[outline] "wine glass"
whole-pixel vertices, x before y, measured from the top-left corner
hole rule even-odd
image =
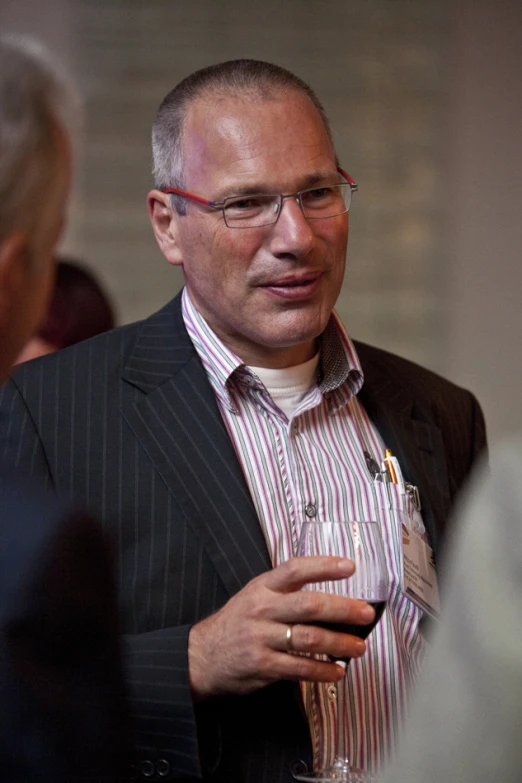
[[[388,576],[380,527],[378,521],[321,521],[308,518],[304,523],[296,552],[297,556],[339,556],[349,558],[355,563],[356,569],[352,577],[304,585],[304,589],[320,591],[347,597],[361,599],[373,605],[375,612],[375,620],[367,625],[356,625],[349,623],[313,623],[319,626],[338,632],[354,635],[365,640],[375,627],[383,614],[388,594]],[[352,767],[348,758],[345,743],[345,720],[346,678],[336,683],[337,697],[337,724],[335,758],[331,767],[311,772],[295,773],[294,778],[302,781],[356,783],[367,783],[376,779],[370,772]]]

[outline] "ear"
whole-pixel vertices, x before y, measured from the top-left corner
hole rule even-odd
[[[27,336],[20,326],[20,314],[24,312],[24,300],[26,295],[30,269],[30,255],[26,237],[21,233],[17,232],[10,235],[0,242],[0,381],[3,381],[9,372],[13,363]]]
[[[178,222],[180,217],[172,208],[169,195],[157,190],[151,190],[147,197],[147,203],[149,215],[154,233],[158,244],[161,251],[169,263],[175,266],[182,266],[182,252],[179,244],[178,227]]]
[[[14,232],[0,243],[0,308],[5,312],[23,289],[30,269],[30,253],[26,237],[22,232]]]

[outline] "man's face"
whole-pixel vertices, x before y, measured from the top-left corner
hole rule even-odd
[[[293,366],[309,359],[315,353],[315,339],[323,331],[339,294],[344,274],[348,229],[348,215],[311,221],[306,220],[296,199],[285,199],[277,223],[266,227],[242,229],[226,227],[222,213],[190,202],[185,216],[172,215],[187,289],[196,307],[221,339],[247,364],[274,367]],[[319,113],[307,97],[296,92],[279,95],[277,100],[249,101],[231,97],[215,100],[197,100],[188,111],[183,141],[185,186],[188,191],[215,201],[234,195],[260,192],[289,194],[308,187],[341,181],[336,169],[335,155]]]

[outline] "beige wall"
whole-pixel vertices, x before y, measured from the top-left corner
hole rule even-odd
[[[522,396],[522,3],[512,0],[497,3],[480,1],[460,3],[460,12],[454,27],[452,101],[449,132],[447,196],[450,209],[447,300],[447,354],[441,369],[458,382],[475,389],[485,409],[491,440],[522,427],[520,408]]]
[[[86,131],[70,225],[63,249],[83,255],[99,274],[117,301],[121,322],[143,317],[166,301],[181,286],[181,276],[166,265],[154,243],[145,212],[145,195],[150,183],[150,127],[158,102],[178,80],[196,68],[225,59],[242,56],[273,60],[295,71],[315,87],[331,117],[341,161],[361,186],[352,212],[348,273],[338,307],[352,334],[415,359],[472,388],[483,402],[493,439],[517,423],[522,373],[518,358],[521,317],[519,311],[522,196],[521,173],[521,14],[519,3],[430,0],[330,0],[198,1],[78,0],[3,0],[0,9],[1,28],[35,32],[54,47],[75,71],[86,96]]]

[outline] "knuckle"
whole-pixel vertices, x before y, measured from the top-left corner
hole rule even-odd
[[[256,596],[256,601],[252,605],[250,609],[251,615],[254,618],[260,620],[268,616],[273,608],[273,601],[270,595],[263,591]]]
[[[312,660],[308,658],[300,656],[295,657],[295,672],[298,679],[302,680],[306,680],[310,676],[311,672],[311,666]]]
[[[267,667],[267,655],[261,647],[256,647],[250,651],[249,658],[249,666],[250,670],[254,676],[259,676],[264,674]]]
[[[353,618],[357,615],[361,608],[365,606],[364,602],[357,599],[350,598],[344,597],[343,602],[346,608],[346,613],[349,613]]]
[[[299,625],[298,631],[299,633],[299,647],[305,649],[303,650],[312,652],[317,650],[319,645],[321,636],[323,632],[318,628],[312,625],[304,625]]]
[[[320,613],[323,602],[321,594],[307,591],[303,591],[300,593],[299,608],[300,612],[304,620],[311,620],[317,617]]]
[[[254,632],[246,635],[240,650],[236,648],[231,655],[236,659],[239,668],[248,673],[249,676],[257,676],[262,674],[267,670],[268,653],[261,636]]]
[[[287,572],[287,577],[291,580],[297,580],[300,575],[300,565],[297,558],[290,558],[285,564]]]

